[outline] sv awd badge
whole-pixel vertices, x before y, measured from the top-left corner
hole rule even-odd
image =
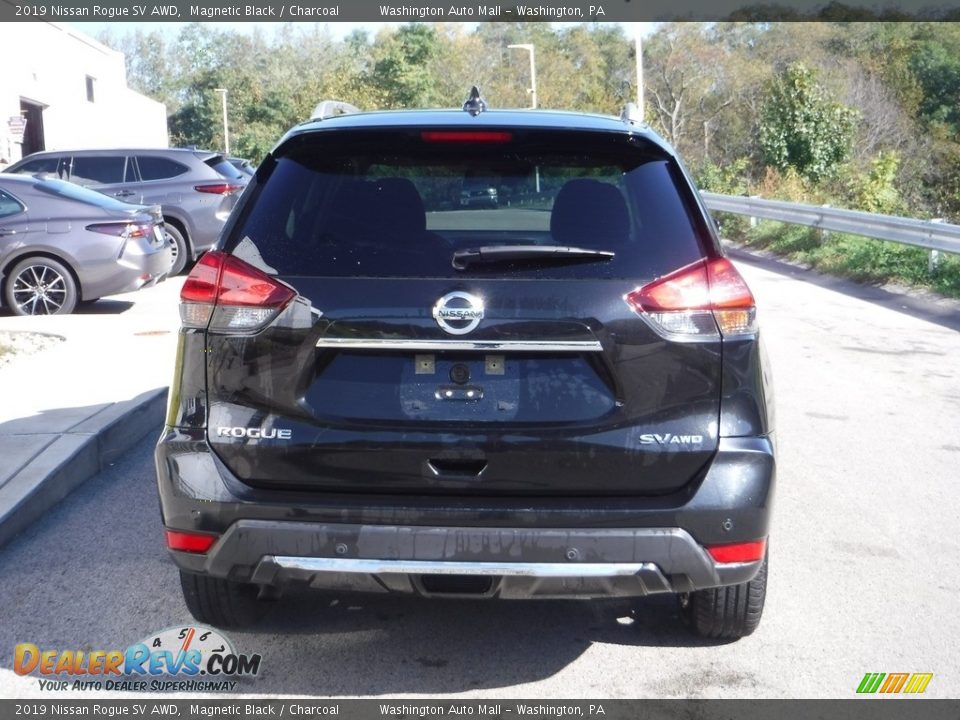
[[[640,444],[647,445],[655,444],[664,445],[686,445],[701,444],[703,441],[703,435],[677,435],[668,433],[662,434],[644,434],[640,435]]]
[[[266,429],[260,428],[230,427],[217,427],[217,437],[224,437],[242,438],[257,439],[275,439],[288,440],[292,438],[292,430],[271,428]]]

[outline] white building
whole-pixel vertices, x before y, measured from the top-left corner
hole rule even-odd
[[[168,147],[166,106],[127,88],[124,56],[71,27],[59,23],[25,22],[21,23],[0,23],[0,130],[0,162],[12,163],[24,155],[40,150],[122,147]]]

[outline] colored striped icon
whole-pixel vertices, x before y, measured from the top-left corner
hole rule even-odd
[[[921,694],[925,692],[926,688],[933,676],[933,673],[866,673],[857,689],[857,694],[872,694],[876,693],[885,694]]]

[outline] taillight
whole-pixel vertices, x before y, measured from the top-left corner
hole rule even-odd
[[[180,314],[184,327],[207,329],[214,332],[249,332],[258,330],[267,323],[295,297],[296,293],[289,287],[232,255],[214,250],[202,256],[188,276],[181,290]]]
[[[766,546],[766,539],[756,540],[757,541],[710,546],[706,548],[708,552],[716,563],[734,563],[755,562],[760,560],[764,557]]]
[[[422,131],[421,138],[424,142],[433,143],[506,143],[512,141],[513,133],[501,131]]]
[[[112,222],[108,223],[97,223],[86,226],[86,230],[102,234],[128,238],[148,237],[152,234],[152,224],[119,222]]]
[[[627,295],[625,299],[632,308],[653,323],[654,327],[663,333],[677,338],[708,339],[755,333],[757,329],[755,301],[746,283],[730,261],[723,257],[710,260],[702,260],[670,273]]]
[[[201,554],[205,553],[214,545],[219,536],[213,534],[165,530],[165,536],[167,547],[172,550]]]
[[[194,190],[203,193],[226,195],[243,190],[244,186],[243,185],[227,183],[213,183],[194,186]]]

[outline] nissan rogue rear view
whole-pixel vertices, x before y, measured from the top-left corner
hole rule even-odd
[[[631,119],[572,113],[487,110],[476,101],[462,110],[353,113],[314,119],[291,130],[258,168],[215,249],[201,258],[182,288],[179,346],[166,426],[155,455],[167,544],[180,571],[186,604],[199,621],[225,626],[253,623],[288,588],[446,597],[627,599],[672,592],[692,630],[706,636],[736,638],[752,633],[759,621],[766,588],[767,542],[775,472],[771,403],[753,295],[723,252],[711,220],[678,157],[651,129]]]

